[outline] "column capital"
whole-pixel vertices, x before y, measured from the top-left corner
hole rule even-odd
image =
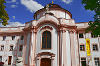
[[[37,33],[37,30],[36,29],[32,29],[30,32],[30,33],[34,32],[32,33]]]
[[[68,29],[69,33],[74,33],[78,32],[74,29],[73,30],[69,30]]]
[[[37,29],[36,26],[32,26],[30,29],[31,34],[32,32],[37,33]]]
[[[51,57],[51,60],[54,60],[55,58],[56,57]]]
[[[65,31],[66,33],[66,28],[60,28],[60,30],[59,31],[64,33]]]
[[[40,55],[38,58],[37,56],[37,60],[40,60],[41,59]]]

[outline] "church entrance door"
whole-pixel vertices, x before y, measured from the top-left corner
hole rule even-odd
[[[40,66],[51,66],[51,59],[47,58],[43,58],[42,57]]]

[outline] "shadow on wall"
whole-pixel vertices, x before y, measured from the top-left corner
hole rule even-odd
[[[14,49],[12,53],[13,55],[13,61],[11,62],[13,62],[12,66],[23,66],[23,52],[24,40],[24,36],[22,34],[19,39],[18,39]]]
[[[23,51],[23,47],[24,41],[21,35],[21,39],[18,39],[18,41],[15,47],[13,55],[14,55],[13,58],[14,60],[13,61],[14,65],[13,63],[13,66],[22,66],[23,64],[23,57],[22,59]],[[15,57],[16,58],[14,58],[14,57]]]
[[[23,57],[22,59],[23,55],[23,51],[24,41],[24,36],[22,36],[16,40],[10,40],[13,41],[12,44],[14,42],[16,44],[10,45],[9,46],[9,50],[8,50],[10,54],[11,51],[11,54],[6,56],[8,56],[8,57],[6,61],[3,63],[8,63],[3,65],[6,66],[23,66]],[[19,36],[19,35],[18,34],[18,36]]]

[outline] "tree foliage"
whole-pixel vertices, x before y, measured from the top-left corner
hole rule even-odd
[[[86,32],[91,31],[92,33],[92,34],[96,35],[100,35],[100,0],[82,0],[82,4],[86,5],[84,6],[86,10],[96,11],[95,12],[96,14],[94,16],[94,21],[90,21],[89,24],[89,26],[86,30]]]
[[[7,22],[9,19],[8,15],[5,9],[7,7],[3,4],[6,3],[5,0],[0,0],[0,23],[3,23],[1,24],[5,26],[9,23]]]
[[[88,24],[89,24],[89,26],[86,30],[86,32],[91,31],[93,35],[96,35],[94,36],[100,35],[100,22],[95,21],[95,22],[90,21]]]

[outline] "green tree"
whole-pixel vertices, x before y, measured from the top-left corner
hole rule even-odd
[[[0,23],[3,23],[1,24],[5,26],[9,23],[7,22],[9,19],[8,15],[5,9],[7,7],[3,4],[7,2],[4,0],[0,0]]]
[[[100,35],[100,0],[82,0],[82,4],[86,5],[84,6],[86,10],[96,11],[95,12],[96,14],[94,16],[94,21],[90,21],[89,24],[89,26],[86,30],[86,32],[91,31],[93,35]]]

